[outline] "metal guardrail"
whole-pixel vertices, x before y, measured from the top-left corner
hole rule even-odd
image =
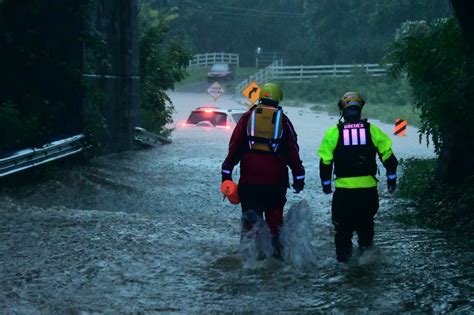
[[[5,158],[0,158],[0,177],[3,177],[12,174],[37,166],[63,158],[80,152],[86,150],[85,137],[82,133],[78,135],[46,144],[38,148],[32,148],[21,150]],[[158,142],[165,143],[171,143],[171,140],[161,136],[152,133],[140,127],[135,127],[134,134],[134,140],[141,145],[150,146],[156,146]]]
[[[78,153],[84,150],[85,146],[85,137],[82,133],[75,136],[61,140],[46,144],[39,148],[32,148],[19,151],[10,156],[0,159],[0,177],[8,175],[43,164]]]
[[[163,144],[167,144],[172,143],[172,140],[171,140],[167,138],[150,132],[143,128],[139,127],[135,127],[134,138],[134,140],[138,143],[142,145],[151,146],[156,146],[159,142]]]
[[[194,55],[193,59],[189,61],[189,68],[198,68],[207,67],[211,66],[216,63],[227,63],[239,67],[239,54],[235,53],[213,52],[215,53],[210,53],[200,54]]]

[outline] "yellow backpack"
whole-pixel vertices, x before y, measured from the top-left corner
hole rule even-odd
[[[252,111],[251,115],[247,123],[247,133],[250,149],[255,151],[266,152],[276,152],[281,141],[283,133],[283,115],[281,107],[275,108],[277,107],[262,105],[257,105]]]

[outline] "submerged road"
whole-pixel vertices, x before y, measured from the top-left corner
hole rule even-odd
[[[362,256],[355,256],[349,264],[340,264],[335,260],[330,209],[331,198],[320,191],[316,151],[326,128],[338,119],[303,108],[285,108],[296,129],[307,176],[305,191],[298,195],[288,192],[284,240],[287,250],[284,262],[272,259],[258,261],[236,255],[239,249],[240,208],[223,202],[219,190],[221,164],[226,154],[230,132],[223,129],[180,127],[179,122],[186,118],[192,109],[209,103],[209,95],[193,93],[170,93],[176,107],[175,120],[177,124],[172,144],[149,150],[122,153],[95,159],[88,165],[51,173],[43,182],[15,188],[3,188],[0,192],[0,313],[38,314],[49,313],[185,313],[242,313],[387,312],[474,312],[474,244],[472,239],[427,229],[400,226],[391,216],[405,209],[405,204],[386,193],[383,179],[380,186],[381,206],[376,221],[375,249]],[[407,137],[393,138],[395,155],[400,158],[433,156],[432,150],[419,142],[415,129],[408,128]],[[216,104],[224,108],[244,108],[233,99],[223,96]],[[377,124],[390,135],[393,126]],[[239,178],[237,168],[233,178]]]

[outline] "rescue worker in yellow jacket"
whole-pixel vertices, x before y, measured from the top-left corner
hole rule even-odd
[[[377,153],[386,170],[388,193],[393,193],[396,188],[396,173],[398,162],[391,149],[392,143],[391,139],[375,125],[361,118],[361,111],[366,102],[358,92],[346,92],[339,101],[338,106],[341,112],[341,119],[337,125],[328,129],[318,150],[318,154],[320,158],[320,175],[323,191],[326,195],[332,193],[331,184],[333,169],[335,176],[335,190],[332,202],[332,221],[335,228],[335,241],[337,261],[346,262],[352,257],[352,235],[355,230],[357,234],[359,249],[363,251],[372,247],[374,233],[374,217],[379,207],[376,175],[377,171],[376,157]]]

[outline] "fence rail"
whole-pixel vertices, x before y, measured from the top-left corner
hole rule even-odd
[[[258,68],[266,67],[271,64],[278,60],[280,60],[284,59],[282,54],[277,52],[269,52],[267,53],[260,53],[256,55],[255,62],[255,67]]]
[[[392,64],[388,64],[384,66],[377,64],[349,65],[333,65],[287,66],[283,66],[283,60],[278,60],[244,80],[235,87],[235,94],[239,96],[242,91],[250,82],[255,81],[260,84],[273,80],[276,81],[300,81],[314,79],[327,76],[340,77],[349,77],[359,73],[363,73],[372,76],[385,76],[387,73],[387,68]]]
[[[200,54],[194,55],[193,59],[189,61],[189,68],[198,68],[207,67],[211,66],[216,63],[227,63],[239,67],[240,64],[239,59],[239,54],[235,53],[213,52],[215,53],[210,53]]]
[[[365,64],[361,65],[335,65],[297,66],[273,66],[268,70],[271,71],[273,80],[298,81],[317,78],[324,76],[343,77],[349,77],[359,73],[363,73],[372,76],[385,76],[387,71],[386,67],[375,64]]]
[[[251,82],[254,81],[261,85],[267,82],[273,78],[273,69],[280,67],[283,65],[283,60],[277,60],[271,64],[267,67],[258,71],[256,74],[250,76],[238,84],[235,89],[235,93],[236,95],[240,95],[245,87]]]

